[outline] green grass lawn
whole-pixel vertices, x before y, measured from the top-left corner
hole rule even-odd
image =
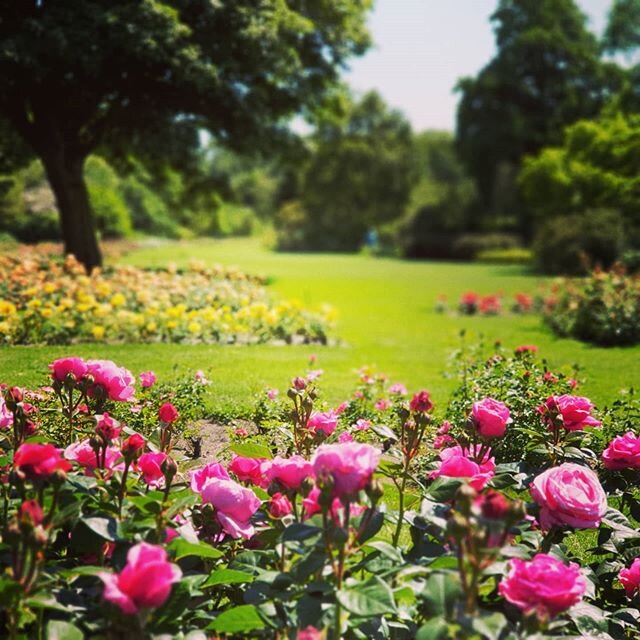
[[[318,353],[317,367],[325,369],[323,385],[326,400],[339,403],[354,386],[354,370],[367,363],[389,374],[393,381],[403,381],[410,389],[429,388],[438,404],[444,404],[454,381],[442,377],[450,352],[460,344],[460,329],[466,329],[469,342],[483,335],[487,341],[501,340],[509,348],[523,343],[536,344],[552,368],[579,363],[588,381],[580,390],[601,405],[610,401],[619,389],[640,383],[640,347],[601,349],[553,336],[538,316],[456,317],[435,313],[434,307],[438,294],[445,293],[453,305],[466,289],[484,293],[501,292],[508,296],[518,291],[533,292],[541,281],[519,267],[403,261],[355,255],[303,254],[277,254],[264,249],[256,238],[163,243],[136,250],[121,260],[140,266],[164,266],[171,261],[183,266],[191,259],[237,266],[248,272],[268,276],[273,296],[298,298],[308,305],[332,304],[338,311],[338,333],[344,345],[331,347],[258,345],[254,346],[186,345],[85,345],[68,347],[0,347],[0,381],[22,385],[34,385],[46,381],[46,365],[54,358],[70,354],[111,359],[137,373],[151,368],[161,377],[170,376],[175,366],[182,370],[205,369],[212,379],[211,402],[214,407],[249,407],[254,394],[268,385],[283,389],[291,377],[306,370],[308,355]]]

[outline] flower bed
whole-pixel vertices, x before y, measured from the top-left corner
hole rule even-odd
[[[457,311],[462,315],[473,315],[490,316],[501,315],[510,310],[512,313],[519,314],[534,312],[534,298],[528,294],[521,292],[514,295],[510,304],[505,305],[504,299],[501,294],[492,294],[482,295],[472,291],[468,291],[461,296],[458,302]],[[436,311],[442,313],[449,311],[448,297],[445,293],[439,296],[436,306]]]
[[[320,369],[292,379],[285,394],[269,388],[258,400],[254,414],[257,434],[237,427],[226,459],[194,462],[178,454],[174,445],[186,422],[199,415],[199,395],[207,380],[202,373],[175,386],[174,396],[147,371],[138,377],[109,361],[66,358],[51,363],[49,385],[34,391],[4,386],[0,410],[3,521],[0,548],[1,633],[7,637],[230,637],[319,639],[360,638],[414,638],[637,637],[640,580],[639,531],[640,437],[626,429],[640,414],[640,403],[632,396],[599,413],[567,377],[549,373],[531,347],[462,359],[461,387],[441,416],[427,390],[409,395],[403,385],[365,368],[354,392],[336,408],[321,403]],[[524,435],[536,444],[526,451],[512,445]],[[492,372],[470,382],[483,367]]]
[[[544,297],[543,314],[546,322],[558,335],[571,337],[588,342],[606,346],[640,344],[640,275],[628,276],[621,267],[608,272],[596,271],[585,279],[564,279],[556,281],[551,288],[550,294]]]
[[[11,344],[64,344],[95,341],[124,342],[250,343],[274,341],[327,342],[333,313],[328,306],[315,313],[295,301],[273,301],[258,278],[250,277],[239,271],[218,267],[208,268],[194,263],[183,273],[174,269],[144,270],[132,267],[117,267],[103,272],[96,270],[88,277],[80,264],[71,256],[60,262],[38,252],[27,258],[23,254],[0,256],[0,342]]]

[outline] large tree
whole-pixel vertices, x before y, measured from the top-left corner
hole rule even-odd
[[[495,32],[497,49],[495,57],[474,77],[461,80],[458,86],[461,96],[457,116],[457,145],[463,160],[476,181],[485,210],[495,213],[501,180],[514,181],[522,156],[534,153],[546,145],[560,144],[564,127],[579,119],[596,115],[616,84],[617,74],[614,66],[608,67],[601,62],[599,42],[586,28],[586,19],[572,0],[500,0],[497,9],[491,17]]]
[[[88,269],[102,262],[83,175],[84,162],[91,151],[102,145],[121,147],[162,131],[168,138],[185,123],[209,130],[221,143],[262,149],[287,132],[287,118],[303,109],[310,113],[320,106],[334,85],[339,69],[349,56],[363,52],[370,42],[364,22],[372,0],[129,0],[0,0],[0,114],[41,159],[58,203],[66,251],[75,253]]]

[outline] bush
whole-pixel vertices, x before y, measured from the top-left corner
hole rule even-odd
[[[527,265],[532,263],[533,258],[533,254],[530,249],[522,248],[511,248],[509,249],[502,249],[480,250],[476,256],[477,262],[492,264],[516,264]]]
[[[554,284],[543,306],[545,322],[558,334],[605,346],[635,344],[640,342],[640,276],[627,276],[622,268],[616,268],[609,272],[596,271],[588,278],[581,280],[562,280]]]
[[[275,219],[276,237],[275,248],[281,251],[301,251],[307,248],[306,236],[307,234],[307,221],[308,215],[302,203],[296,200],[285,203],[278,212]]]
[[[536,266],[542,273],[578,275],[587,273],[592,266],[599,265],[607,269],[620,257],[624,242],[624,231],[622,217],[617,211],[605,210],[589,210],[583,214],[575,214],[561,217],[547,221],[538,229],[533,248]]]

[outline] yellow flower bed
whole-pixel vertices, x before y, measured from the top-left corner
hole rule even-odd
[[[7,344],[62,344],[99,341],[118,342],[249,343],[276,341],[297,342],[325,342],[333,321],[333,312],[328,306],[313,312],[297,301],[273,301],[260,280],[237,270],[195,263],[183,272],[173,267],[157,270],[146,270],[126,266],[94,271],[89,277],[80,264],[70,255],[64,261],[36,253],[29,256],[20,254],[0,256],[0,342]]]

